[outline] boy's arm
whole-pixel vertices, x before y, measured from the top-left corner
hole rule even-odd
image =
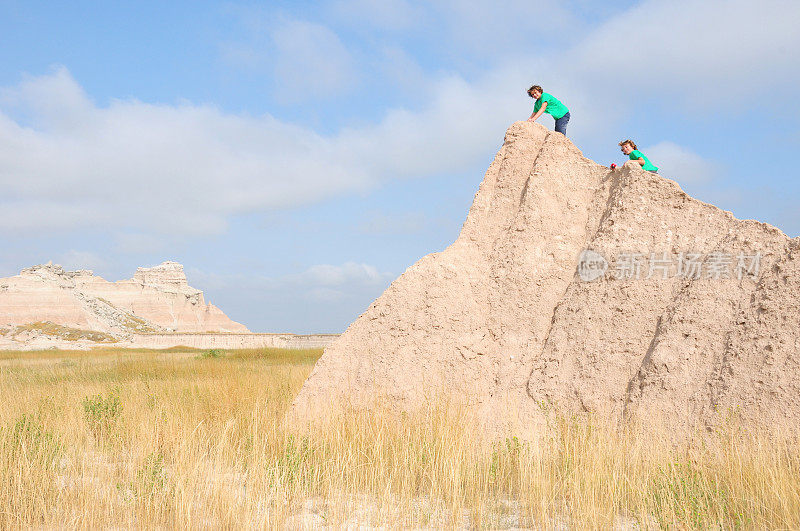
[[[538,112],[532,113],[531,117],[527,120],[530,121],[536,121],[544,112],[547,106],[547,101],[543,102],[541,107]]]
[[[644,166],[646,163],[644,159],[645,158],[639,157],[637,160],[638,163],[642,166]]]

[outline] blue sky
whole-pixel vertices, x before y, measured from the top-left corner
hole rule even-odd
[[[800,235],[800,183],[795,159],[800,145],[800,108],[793,95],[799,83],[800,3],[793,1],[694,1],[592,2],[586,0],[533,2],[332,0],[327,2],[51,2],[0,0],[0,182],[2,186],[0,277],[16,274],[21,268],[51,260],[70,268],[88,268],[110,280],[130,278],[136,268],[170,259],[184,263],[189,281],[232,317],[256,331],[341,332],[396,277],[421,256],[444,248],[456,238],[472,198],[510,123],[529,117],[532,101],[523,93],[530,84],[539,83],[570,107],[569,137],[590,157],[602,163],[621,162],[617,141],[633,137],[653,162],[691,194],[743,217],[771,222],[792,237]]]

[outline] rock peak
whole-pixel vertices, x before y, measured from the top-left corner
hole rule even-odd
[[[152,267],[138,267],[133,277],[133,280],[143,285],[156,286],[188,287],[187,279],[185,275],[183,265],[177,262],[171,261],[165,261],[160,264]]]
[[[620,420],[634,417],[660,420],[677,434],[714,426],[727,411],[736,411],[745,424],[770,428],[800,424],[800,342],[800,253],[784,233],[762,222],[735,219],[730,213],[686,195],[675,181],[644,171],[632,161],[613,171],[588,159],[564,136],[527,121],[512,125],[479,188],[457,241],[442,252],[427,255],[407,269],[324,353],[295,401],[293,412],[310,417],[325,415],[340,400],[366,407],[382,396],[397,409],[421,408],[441,394],[463,400],[489,427],[534,435],[547,423],[542,404],[574,413],[590,412]],[[587,249],[608,262],[608,271],[588,282],[582,278],[579,260]],[[761,267],[737,275],[737,257],[759,257]],[[620,275],[625,255],[638,257],[637,277]],[[648,270],[653,256],[671,258],[665,275]],[[702,275],[687,275],[685,258],[697,255]],[[708,275],[727,264],[727,274]]]
[[[48,280],[67,280],[82,276],[93,276],[93,270],[81,269],[72,271],[66,270],[59,264],[54,264],[51,260],[44,264],[38,264],[21,270],[20,275],[24,275],[42,278]]]

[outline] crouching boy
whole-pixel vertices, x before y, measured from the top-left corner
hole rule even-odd
[[[652,164],[646,156],[642,152],[638,150],[636,145],[632,140],[628,139],[619,143],[622,152],[629,157],[629,159],[638,162],[644,170],[657,173],[658,168]]]
[[[533,112],[528,121],[535,121],[540,117],[542,113],[549,113],[555,120],[555,131],[566,135],[566,128],[570,118],[570,113],[566,106],[556,98],[548,93],[544,93],[542,87],[538,85],[534,85],[527,90],[528,95],[536,100],[534,106]]]

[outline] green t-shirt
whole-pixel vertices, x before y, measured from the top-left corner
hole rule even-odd
[[[645,155],[638,150],[633,150],[629,155],[629,160],[637,160],[640,158],[644,158],[645,164],[641,167],[645,170],[655,172],[659,169],[653,165]]]
[[[562,118],[568,111],[567,107],[556,98],[548,93],[543,93],[541,97],[536,100],[534,107],[534,113],[539,111],[544,101],[548,103],[544,112],[551,115],[556,119]]]

